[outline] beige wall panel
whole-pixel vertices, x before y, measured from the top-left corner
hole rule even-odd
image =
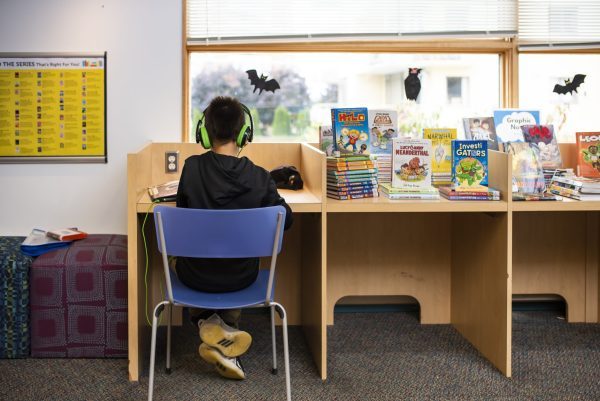
[[[382,213],[356,214],[337,213],[333,214],[328,213],[327,258],[327,296],[328,324],[333,324],[333,309],[337,301],[346,296],[371,295],[408,295],[417,299],[420,305],[421,323],[450,323],[450,214],[440,213],[406,214]],[[431,252],[434,245],[436,252]]]
[[[556,294],[561,296],[566,300],[568,318],[570,322],[585,322],[586,286],[586,212],[561,212],[557,213],[545,212],[520,212],[513,215],[514,226],[513,233],[513,294]]]
[[[509,253],[510,249],[510,216],[505,213],[489,214],[477,213],[453,214],[452,238],[451,319],[454,326],[468,340],[506,376],[511,376],[511,282]]]

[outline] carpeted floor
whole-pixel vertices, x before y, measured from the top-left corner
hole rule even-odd
[[[421,325],[412,313],[345,313],[336,315],[336,323],[329,333],[329,379],[323,384],[318,377],[299,328],[290,328],[290,343],[293,399],[310,401],[399,400],[600,400],[600,324],[568,324],[551,312],[513,312],[513,378],[507,379],[479,354],[451,325]],[[284,376],[282,370],[277,377],[270,374],[271,359],[269,321],[267,315],[246,315],[242,326],[254,335],[254,344],[243,360],[248,378],[241,382],[224,380],[197,356],[198,337],[194,328],[188,324],[174,330],[173,345],[173,374],[164,374],[164,346],[158,349],[154,400],[285,400]],[[0,400],[144,400],[147,396],[147,371],[138,383],[128,383],[126,360],[25,359],[21,360],[0,360]],[[279,353],[280,367],[284,361],[280,341]],[[160,336],[159,344],[164,344],[164,336]]]

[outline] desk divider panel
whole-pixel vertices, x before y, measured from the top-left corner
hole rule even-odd
[[[462,335],[468,340],[506,376],[511,377],[511,351],[512,257],[512,217],[510,213],[454,213],[452,219],[451,322]],[[510,168],[512,161],[510,155],[492,150],[489,154],[489,185],[500,190],[502,197],[510,203],[512,201]]]
[[[294,224],[284,237],[283,250],[278,259],[278,283],[275,295],[287,310],[289,324],[303,324],[311,350],[320,373],[324,374],[325,352],[324,302],[323,275],[323,247],[321,239],[323,224],[321,202],[325,186],[325,161],[323,152],[309,145],[295,143],[285,144],[254,143],[243,149],[241,156],[246,156],[256,164],[268,170],[284,165],[294,165],[302,171],[305,187],[305,191],[280,191],[290,198],[292,208],[296,210]],[[187,143],[152,143],[143,148],[140,152],[128,155],[128,201],[129,267],[129,379],[136,382],[142,369],[141,364],[149,346],[149,328],[146,322],[144,306],[144,283],[145,257],[141,229],[146,213],[150,210],[145,230],[149,254],[149,287],[148,314],[150,318],[154,306],[162,297],[159,283],[163,281],[162,261],[156,248],[152,205],[147,194],[147,187],[179,179],[185,161],[189,156],[206,152],[200,145]],[[175,173],[164,173],[166,151],[179,151],[179,171]],[[181,314],[176,314],[174,323],[181,323]]]
[[[128,341],[129,363],[129,381],[139,381],[140,363],[139,352],[149,348],[149,342],[144,340],[142,333],[144,333],[145,319],[142,302],[141,307],[138,294],[143,294],[144,288],[143,276],[144,272],[143,266],[137,263],[145,258],[141,233],[139,229],[136,207],[137,201],[151,183],[151,158],[152,154],[151,145],[147,145],[137,153],[127,155],[128,198],[127,202],[128,226]]]

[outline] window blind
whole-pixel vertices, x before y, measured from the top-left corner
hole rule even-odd
[[[187,39],[189,44],[200,43],[212,44],[216,43],[303,40],[370,39],[382,39],[409,37],[440,36],[459,37],[463,36],[508,37],[516,35],[517,27],[517,0],[373,0],[367,1],[345,0],[291,0],[287,1],[267,0],[248,1],[240,0],[187,0]]]
[[[600,47],[600,0],[518,0],[518,13],[519,21],[518,25],[520,48],[572,47]]]

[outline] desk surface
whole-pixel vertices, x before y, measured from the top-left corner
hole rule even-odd
[[[345,200],[327,199],[327,212],[430,212],[506,212],[508,208],[506,201],[452,201],[442,198],[438,200],[391,200],[383,195],[378,197],[361,199]]]
[[[534,212],[557,211],[557,212],[564,211],[600,211],[600,201],[583,201],[562,197],[562,201],[522,201],[512,202],[512,210],[518,212]]]
[[[277,190],[283,198],[284,198],[291,208],[294,213],[320,213],[322,209],[322,202],[313,193],[306,189],[296,191],[290,190]],[[138,201],[136,207],[137,213],[144,213],[148,212],[152,203],[148,194],[143,192]],[[175,205],[175,202],[166,202],[165,205]]]

